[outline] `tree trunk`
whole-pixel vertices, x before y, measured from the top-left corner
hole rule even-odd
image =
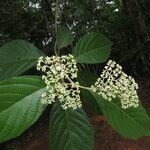
[[[148,34],[145,21],[145,17],[141,6],[144,6],[144,2],[140,0],[140,3],[139,0],[121,0],[123,1],[124,9],[128,18],[129,22],[131,25],[133,29],[132,28],[134,35],[135,33],[135,38],[138,44],[143,44],[148,42],[149,44],[149,32]]]

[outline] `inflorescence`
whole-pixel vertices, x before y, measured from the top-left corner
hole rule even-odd
[[[75,80],[77,77],[77,71],[78,71],[75,59],[74,58],[72,55],[67,55],[59,57],[61,56],[44,57],[40,57],[38,61],[37,68],[37,70],[41,71],[45,73],[42,77],[46,84],[47,91],[45,92],[41,95],[43,104],[44,103],[48,103],[51,104],[57,100],[58,100],[61,102],[62,108],[66,110],[66,109],[70,108],[74,109],[79,108],[82,106],[80,99],[80,93],[79,84],[80,83],[72,81]]]
[[[97,92],[100,95],[105,99],[109,101],[111,101],[116,98],[118,98],[121,102],[121,107],[124,109],[131,108],[129,107],[134,107],[134,108],[139,106],[139,101],[137,93],[138,86],[135,82],[134,78],[131,77],[126,75],[122,70],[122,67],[114,61],[110,60],[105,67],[105,68],[100,76],[100,78],[98,78],[95,84],[91,86],[91,88],[93,92]]]
[[[37,70],[41,71],[45,73],[46,74],[41,77],[45,81],[47,90],[41,95],[42,99],[42,102],[48,104],[46,103],[51,104],[57,100],[59,100],[61,103],[62,108],[66,110],[66,109],[71,108],[73,109],[80,108],[82,105],[80,98],[80,87],[91,90],[97,93],[102,96],[105,100],[111,101],[116,98],[120,100],[121,106],[123,109],[127,109],[131,107],[135,108],[139,106],[139,99],[137,93],[138,86],[134,79],[130,76],[126,75],[122,70],[121,66],[115,62],[111,60],[108,62],[100,76],[97,80],[94,85],[93,85],[89,88],[80,86],[78,82],[74,81],[77,77],[77,71],[78,71],[76,62],[73,56],[71,55],[67,55],[63,56],[41,57],[38,59]]]

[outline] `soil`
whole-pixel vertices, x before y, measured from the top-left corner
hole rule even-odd
[[[95,141],[94,150],[150,150],[150,137],[144,137],[138,140],[129,140],[122,137],[115,132],[107,122],[105,118],[102,116],[97,116],[93,114],[89,113],[88,114],[88,115],[94,127],[95,131]],[[48,128],[49,124],[49,119],[48,115],[50,109],[48,108],[41,117],[36,124],[35,124],[27,131],[20,137],[3,144],[0,145],[0,150],[49,150],[48,147],[49,147],[48,142],[48,136],[49,132]],[[141,99],[144,106],[149,114],[150,114],[150,77],[144,77],[146,78],[141,78],[139,81],[139,95]]]

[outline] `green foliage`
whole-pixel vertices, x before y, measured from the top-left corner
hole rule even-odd
[[[56,36],[57,45],[58,49],[64,48],[65,47],[71,44],[72,44],[73,40],[73,37],[71,32],[68,28],[64,26],[60,26],[58,29]]]
[[[112,42],[103,35],[99,33],[89,33],[82,37],[76,45],[73,50],[73,54],[75,58],[78,63],[86,63],[88,64],[101,63],[105,62],[109,56],[111,50]]]
[[[46,107],[47,106],[41,103],[41,95],[45,90],[45,85],[38,76],[24,76],[22,77],[16,77],[1,81],[0,82],[0,143],[16,137],[23,133],[27,129],[36,122]],[[149,117],[144,109],[141,105],[136,108],[132,108],[124,110],[120,106],[117,99],[110,102],[104,99],[100,96],[90,91],[88,87],[95,83],[97,76],[93,73],[89,71],[79,71],[77,80],[78,80],[82,88],[81,92],[83,100],[87,103],[91,110],[97,114],[104,114],[109,122],[116,131],[124,137],[132,139],[136,139],[145,136],[150,135],[149,127],[150,123]],[[51,113],[50,128],[50,145],[52,150],[80,149],[84,147],[85,150],[92,150],[94,142],[94,132],[88,119],[84,111],[81,109],[72,110],[72,109],[63,110],[61,106],[56,102]],[[0,48],[1,68],[1,72],[4,73],[0,75],[0,80],[21,74],[36,64],[38,58],[43,55],[36,47],[29,43],[21,40],[17,40],[6,44]],[[103,35],[99,33],[92,33],[87,34],[78,41],[73,51],[73,53],[78,63],[86,63],[90,64],[97,63],[102,63],[106,61],[109,56],[112,44],[112,42]],[[62,28],[57,32],[59,33],[56,38],[58,41],[56,42],[59,49],[63,48],[72,43],[71,36],[69,39],[70,31],[64,28]],[[64,39],[62,35],[66,35]]]
[[[68,46],[72,44],[74,35],[76,41],[78,41],[73,50],[73,54],[77,60],[79,68],[82,68],[82,63],[95,65],[88,65],[89,70],[93,67],[100,67],[96,64],[105,62],[109,57],[112,44],[113,43],[111,58],[123,62],[127,64],[134,60],[136,65],[141,64],[142,71],[144,67],[149,71],[149,41],[145,41],[143,35],[149,37],[150,30],[148,18],[150,16],[148,0],[145,0],[145,7],[141,2],[139,11],[127,7],[130,1],[112,0],[108,1],[104,0],[95,1],[91,0],[86,0],[60,1],[61,6],[58,18],[60,24],[56,37],[54,33],[55,27],[55,12],[53,11],[54,3],[48,0],[40,1],[41,0],[13,1],[8,0],[0,2],[0,14],[1,18],[0,23],[0,45],[15,39],[23,39],[31,42],[44,50],[48,54],[52,55],[55,42],[58,49],[64,49],[61,54],[67,53],[67,50],[71,51]],[[40,101],[40,97],[44,90],[44,85],[40,78],[36,77],[25,76],[12,78],[8,80],[0,81],[0,143],[16,137],[22,133],[33,124],[34,124],[46,107]],[[94,136],[93,130],[85,114],[82,109],[64,111],[59,105],[55,104],[51,113],[50,130],[51,150],[82,149],[93,150]],[[132,139],[136,139],[140,137],[150,135],[149,127],[150,123],[148,115],[142,106],[125,110],[120,107],[117,100],[109,102],[103,99],[95,93],[91,94],[89,90],[81,89],[82,99],[90,106],[91,110],[98,114],[101,114],[101,108],[109,123],[116,131],[124,137]],[[23,73],[36,64],[37,59],[44,54],[31,44],[22,40],[17,40],[6,44],[0,48],[0,80],[6,79]],[[91,72],[83,71],[78,73],[78,80],[82,86],[90,87],[95,81],[97,76]],[[143,18],[130,20],[132,13],[127,12],[139,12],[147,22],[145,27]],[[144,31],[144,34],[138,33],[136,31]],[[34,3],[39,5],[39,7],[35,7]],[[88,33],[80,39],[79,38],[86,33]],[[60,25],[67,25],[69,29],[64,26]],[[138,20],[142,22],[133,22]],[[109,39],[104,36],[105,34]]]
[[[33,76],[24,76],[22,77],[17,77],[6,80],[0,81],[0,141],[1,143],[10,139],[14,138],[18,136],[31,126],[39,118],[46,106],[41,103],[41,94],[43,93],[45,84],[41,80],[39,77]],[[94,135],[93,130],[86,116],[86,115],[82,109],[73,110],[71,109],[67,110],[63,110],[59,104],[55,104],[51,113],[50,130],[50,144],[51,148],[56,150],[63,149],[80,149],[82,146],[84,149],[91,150],[93,147],[94,139]],[[149,117],[142,106],[136,108],[132,108],[125,110],[120,107],[117,100],[114,100],[110,102],[105,100],[100,96],[95,93],[91,92],[86,88],[81,89],[82,97],[91,109],[91,110],[97,114],[101,114],[103,112],[106,117],[108,121],[117,132],[123,136],[132,139],[136,139],[140,137],[150,135],[149,127],[150,123]],[[0,52],[1,63],[3,75],[0,75],[1,79],[6,78],[20,74],[36,64],[37,60],[43,53],[39,51],[36,47],[29,43],[21,40],[16,40],[1,47]],[[73,50],[73,53],[78,63],[100,63],[106,61],[109,56],[112,44],[106,37],[99,33],[88,33],[78,42]],[[89,87],[96,82],[97,76],[93,73],[89,71],[79,71],[77,79],[82,86]],[[69,37],[62,40],[62,36],[59,36],[58,40],[61,48],[66,47],[69,43]],[[59,31],[60,35],[64,34]]]
[[[37,63],[37,59],[42,55],[44,54],[40,51],[33,45],[29,43],[22,40],[16,40],[6,44],[0,48],[0,80],[19,75],[35,65]]]
[[[50,128],[50,146],[52,150],[67,150],[65,149],[74,150],[78,150],[82,148],[84,148],[84,150],[92,150],[93,148],[94,138],[94,134],[93,129],[86,115],[82,109],[72,110],[72,109],[64,111],[61,106],[57,104],[56,105],[55,104],[51,113]]]
[[[61,0],[60,3],[61,6],[60,11],[60,25],[66,25],[71,28],[75,38],[77,40],[83,35],[88,32],[94,32],[99,31],[108,36],[113,42],[113,51],[111,55],[113,59],[120,61],[128,66],[128,64],[132,65],[133,63],[128,57],[125,61],[121,61],[124,57],[123,53],[129,50],[137,49],[138,44],[138,49],[143,45],[142,51],[147,50],[149,51],[149,42],[142,39],[146,37],[149,39],[150,31],[150,15],[149,6],[150,8],[149,0],[144,0],[139,3],[137,0],[133,0],[138,4],[138,10],[136,10],[136,5],[130,4],[130,0],[125,1],[121,0],[100,0],[96,1],[90,0],[65,0]],[[55,39],[54,30],[54,22],[55,14],[53,10],[54,4],[54,0],[50,1],[51,0],[27,0],[17,1],[19,0],[10,1],[12,0],[0,1],[0,7],[1,11],[0,14],[1,18],[0,23],[0,46],[7,41],[15,39],[23,39],[35,43],[35,45],[46,50],[50,52]],[[149,62],[150,60],[150,56],[144,55],[140,53],[140,58],[137,63],[142,67],[139,69],[145,69],[145,71],[150,70]],[[131,18],[134,12],[141,14],[139,20],[135,17]],[[131,57],[134,61],[134,57],[131,53]],[[139,70],[137,66],[135,70]],[[48,40],[52,38],[51,42]],[[139,32],[145,32],[143,33],[136,33]],[[39,7],[34,7],[37,5]]]
[[[42,78],[31,76],[23,76],[21,77],[17,77],[7,80],[1,81],[0,84],[0,143],[16,137],[18,136],[35,123],[42,113],[45,108],[46,105],[43,105],[40,101],[40,97],[43,92],[43,87],[45,86],[41,79]]]
[[[90,91],[83,89],[81,89],[81,94],[82,98],[86,103],[90,109],[92,111],[96,114],[101,115],[99,114],[103,114],[102,113],[100,109],[100,107],[98,107],[98,105],[97,101],[96,101],[94,96],[90,93]],[[97,78],[97,75],[89,71],[80,71],[79,70],[77,79],[80,84],[81,85],[87,87],[89,87],[96,82]]]
[[[136,139],[141,137],[144,136],[150,135],[150,128],[149,130],[150,124],[150,120],[146,112],[142,106],[140,104],[140,106],[136,108],[132,108],[125,110],[121,108],[118,104],[119,99],[113,100],[110,102],[106,100],[105,101],[102,97],[95,93],[92,93],[95,98],[97,101],[108,121],[116,131],[124,137],[132,139]]]

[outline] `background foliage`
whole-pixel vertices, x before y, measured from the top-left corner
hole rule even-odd
[[[18,136],[35,123],[42,113],[46,106],[40,102],[40,96],[44,89],[45,85],[39,77],[35,76],[31,76],[13,77],[21,74],[36,65],[38,57],[48,54],[50,56],[56,52],[54,49],[58,48],[58,54],[64,54],[71,53],[75,58],[78,64],[79,69],[78,80],[82,86],[89,86],[95,82],[98,72],[102,65],[97,64],[104,63],[110,55],[110,58],[119,62],[126,66],[126,71],[129,71],[135,75],[140,75],[144,73],[149,73],[150,69],[150,43],[149,34],[150,30],[149,21],[149,5],[148,0],[70,0],[60,0],[57,20],[55,14],[55,2],[48,0],[7,0],[0,2],[0,17],[1,15],[0,25],[0,81],[0,97],[2,103],[0,107],[0,143]],[[52,149],[78,149],[83,146],[86,150],[92,149],[94,141],[94,132],[86,115],[82,109],[64,111],[59,103],[54,105],[51,114],[50,128],[51,144]],[[150,135],[149,126],[150,122],[147,114],[141,104],[138,108],[133,108],[126,111],[119,106],[117,98],[112,102],[106,101],[95,93],[86,90],[82,90],[81,95],[84,101],[91,105],[91,109],[98,114],[104,113],[109,123],[122,136],[132,139],[136,139],[142,136],[146,136]],[[30,74],[37,74],[32,69]],[[56,30],[56,20],[59,27]],[[113,53],[110,54],[111,48]],[[39,49],[43,51],[42,53]]]
[[[59,24],[67,26],[70,28],[76,40],[77,40],[82,36],[89,31],[95,32],[98,31],[106,35],[113,43],[113,50],[111,56],[114,59],[125,65],[128,70],[133,72],[137,75],[141,74],[141,71],[148,74],[150,67],[150,62],[149,64],[150,56],[150,40],[149,36],[150,30],[150,23],[149,18],[150,14],[149,7],[150,5],[149,0],[82,0],[60,0],[60,7],[59,14],[60,18],[58,20]],[[0,23],[0,46],[6,42],[15,39],[23,39],[30,42],[34,44],[39,48],[43,49],[45,53],[53,53],[52,48],[54,44],[54,8],[55,4],[54,4],[53,0],[17,0],[11,1],[12,0],[0,1],[0,14],[1,18]],[[65,51],[70,50],[68,47]]]

